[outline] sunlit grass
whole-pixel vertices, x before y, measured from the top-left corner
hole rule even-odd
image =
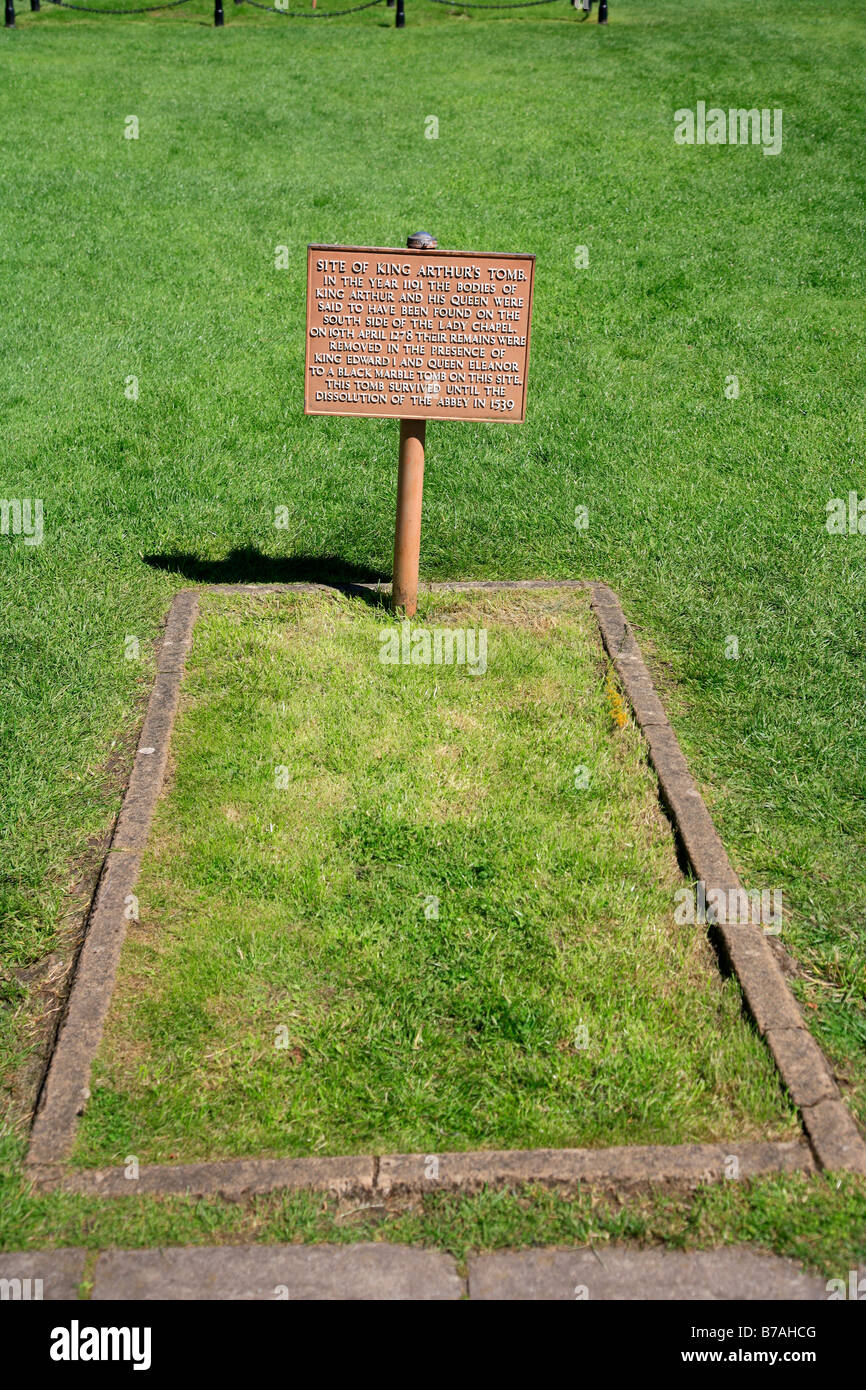
[[[422,569],[429,576],[599,576],[621,593],[735,864],[748,887],[782,888],[788,916],[783,938],[804,967],[794,985],[859,1117],[866,1115],[863,901],[866,896],[864,745],[864,538],[826,534],[826,501],[862,487],[864,377],[862,93],[863,19],[855,0],[809,5],[617,0],[608,28],[576,24],[564,4],[501,19],[410,2],[403,32],[383,6],[356,19],[297,23],[227,5],[228,26],[216,32],[205,0],[172,15],[108,21],[44,7],[0,36],[0,324],[4,446],[0,496],[45,499],[46,541],[33,549],[0,537],[0,716],[3,964],[0,1045],[4,1086],[31,1050],[30,1018],[46,1005],[13,971],[71,948],[59,927],[66,891],[95,857],[117,809],[130,734],[152,671],[152,643],[175,586],[195,579],[290,577],[336,569],[389,573],[397,430],[391,423],[307,420],[301,415],[304,251],[307,241],[397,244],[422,226],[456,249],[531,250],[538,256],[527,421],[521,428],[443,424],[429,430]],[[785,147],[777,159],[751,149],[674,147],[672,113],[699,100],[784,108]],[[290,246],[291,270],[274,269],[275,246]],[[139,141],[122,138],[129,113],[140,117]],[[125,660],[126,636],[140,638],[142,660]],[[423,138],[427,114],[439,117],[439,140]],[[574,528],[575,506],[589,507],[589,529]],[[274,528],[275,507],[289,507],[289,528]],[[576,245],[589,247],[588,269],[575,269]],[[739,376],[739,399],[723,395],[729,374]],[[123,394],[130,374],[140,379],[137,402]],[[739,659],[725,658],[729,635],[739,637]]]
[[[428,599],[406,654],[424,654],[424,633],[461,631],[469,664],[389,664],[379,658],[401,634],[390,615],[361,601],[317,594],[259,599],[210,599],[197,631],[175,749],[174,779],[158,815],[110,1019],[78,1150],[88,1163],[278,1153],[511,1148],[743,1138],[797,1133],[764,1044],[743,1019],[737,987],[723,983],[702,930],[673,922],[678,873],[673,843],[636,730],[608,708],[612,690],[586,592]]]

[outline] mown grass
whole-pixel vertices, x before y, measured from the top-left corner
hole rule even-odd
[[[430,436],[422,568],[428,576],[590,575],[614,584],[656,663],[679,734],[740,873],[750,887],[782,887],[789,915],[784,938],[803,966],[795,987],[860,1119],[866,1115],[866,1017],[861,906],[866,892],[863,669],[864,537],[826,534],[825,503],[863,485],[863,318],[862,9],[852,0],[795,8],[778,0],[707,5],[619,0],[606,30],[529,10],[519,17],[451,16],[435,5],[410,5],[408,28],[395,33],[386,11],[309,25],[230,8],[226,30],[210,29],[206,3],[153,19],[104,20],[44,9],[1,36],[0,381],[5,443],[0,496],[44,498],[47,536],[39,548],[0,540],[2,780],[3,1078],[8,1081],[32,1046],[27,1023],[39,1002],[13,973],[54,949],[64,896],[92,842],[109,827],[121,793],[104,766],[141,706],[151,643],[174,586],[193,578],[275,578],[326,569],[389,571],[396,443],[391,424],[302,419],[303,250],[308,241],[394,243],[425,224],[451,247],[532,250],[538,255],[528,422],[518,429],[441,424]],[[672,111],[699,101],[784,108],[784,152],[767,159],[757,149],[674,147]],[[274,270],[275,245],[291,246],[291,270]],[[125,636],[139,636],[143,661],[125,660]],[[122,139],[129,113],[141,118],[139,141]],[[439,115],[439,141],[424,140],[426,114]],[[574,528],[575,505],[589,506],[589,530]],[[575,270],[574,246],[589,246],[589,269]],[[128,375],[140,378],[137,402],[123,395]],[[289,506],[288,530],[273,527],[278,505]],[[739,399],[723,395],[729,374],[740,377]],[[725,659],[728,636],[739,636],[740,658]]]
[[[465,664],[382,662],[404,633],[388,612],[355,599],[322,594],[210,599],[198,624],[174,746],[174,781],[157,814],[107,1029],[76,1154],[86,1164],[280,1154],[511,1148],[743,1138],[797,1133],[768,1053],[742,1016],[738,989],[720,978],[703,931],[674,923],[675,891],[683,884],[638,731],[613,719],[605,690],[603,653],[586,592],[431,597],[407,632],[406,656],[416,658],[436,630],[462,634]]]

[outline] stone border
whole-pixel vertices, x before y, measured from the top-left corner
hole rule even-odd
[[[101,1038],[113,991],[116,970],[125,936],[128,912],[154,810],[164,779],[170,736],[178,704],[180,687],[198,608],[197,594],[190,589],[178,592],[171,605],[157,661],[157,673],[150,696],[131,775],[88,918],[68,1002],[38,1101],[27,1156],[27,1164],[50,1162],[65,1158],[71,1150],[79,1117],[89,1095],[90,1072]]]
[[[483,1187],[536,1183],[565,1188],[584,1183],[630,1186],[649,1183],[695,1184],[724,1177],[731,1157],[737,1157],[741,1176],[815,1168],[807,1146],[801,1142],[734,1145],[633,1146],[594,1150],[484,1151],[458,1154],[258,1159],[144,1167],[132,1188],[123,1168],[74,1170],[65,1166],[86,1101],[91,1068],[101,1040],[126,929],[126,912],[163,782],[182,678],[198,611],[197,590],[184,589],[173,599],[133,770],[92,907],[70,997],[36,1110],[26,1165],[37,1187],[114,1196],[135,1193],[238,1196],[281,1189],[317,1189],[340,1195],[375,1192],[385,1196],[440,1190],[469,1193]],[[721,944],[760,1032],[766,1037],[781,1076],[800,1112],[818,1167],[866,1172],[866,1147],[841,1097],[823,1053],[807,1028],[763,933],[754,925],[719,926]],[[647,741],[665,803],[696,877],[717,888],[737,889],[741,886],[686,762],[615,593],[603,584],[571,580],[525,580],[517,581],[453,581],[423,585],[424,592],[588,589],[603,641]],[[290,583],[261,585],[209,585],[207,592],[250,593],[336,591],[387,594],[390,586],[367,583]],[[436,1160],[436,1179],[429,1177],[431,1158]]]
[[[86,1296],[80,1288],[90,1272],[90,1301],[274,1301],[282,1296],[292,1301],[573,1300],[729,1300],[828,1301],[831,1284],[796,1261],[745,1247],[688,1251],[638,1247],[633,1243],[536,1248],[469,1253],[462,1269],[448,1251],[382,1242],[363,1241],[346,1243],[188,1245],[169,1247],[100,1250],[91,1257],[81,1248],[0,1253],[0,1276],[11,1283],[10,1298],[74,1302]]]
[[[801,1115],[810,1144],[821,1168],[866,1172],[866,1145],[843,1101],[823,1052],[807,1027],[763,931],[754,924],[723,924],[715,927],[723,953],[737,979],[759,1032],[766,1038],[780,1075]],[[696,878],[715,888],[728,891],[742,888],[654,687],[638,645],[615,593],[602,583],[592,583],[592,602],[605,646],[619,676],[647,742],[663,798]]]
[[[601,1149],[498,1151],[334,1157],[319,1156],[282,1159],[249,1159],[142,1166],[137,1179],[128,1178],[123,1165],[101,1169],[71,1169],[58,1164],[30,1165],[29,1174],[37,1188],[96,1196],[150,1195],[224,1198],[233,1201],[274,1191],[322,1190],[336,1197],[379,1196],[385,1199],[439,1192],[470,1194],[485,1187],[514,1188],[529,1183],[571,1192],[586,1184],[619,1190],[658,1185],[689,1188],[725,1178],[749,1178],[766,1174],[816,1170],[809,1148],[802,1140],[784,1142],[635,1146]]]

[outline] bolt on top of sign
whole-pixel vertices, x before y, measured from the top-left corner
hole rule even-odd
[[[314,245],[308,246],[305,408],[306,414],[437,419],[524,421],[525,413],[533,281],[535,256],[527,254],[498,255],[449,251]]]

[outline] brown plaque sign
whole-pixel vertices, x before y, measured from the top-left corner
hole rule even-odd
[[[308,414],[523,422],[525,414],[534,264],[533,254],[500,255],[434,250],[311,245],[308,249],[306,346],[304,410]]]

